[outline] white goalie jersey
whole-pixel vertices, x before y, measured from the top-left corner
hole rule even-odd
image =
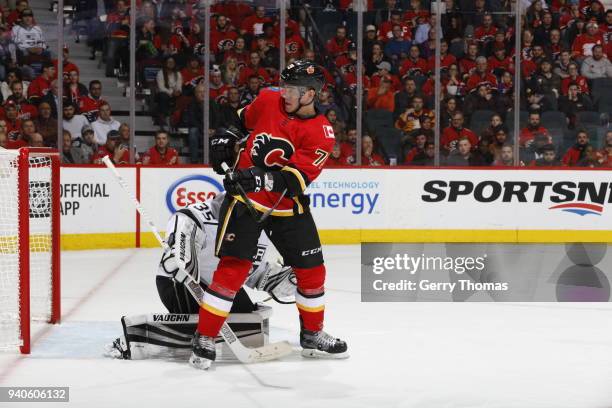
[[[166,241],[170,249],[163,253],[157,274],[161,276],[172,278],[180,269],[194,278],[198,276],[201,283],[209,286],[219,261],[214,252],[220,207],[224,197],[224,193],[220,193],[213,199],[189,205],[179,210],[169,219],[166,230]],[[281,256],[263,231],[258,241],[258,249],[253,261],[253,265],[245,285],[255,289],[267,290],[268,277],[275,276],[288,268],[283,268]],[[287,293],[277,294],[284,297]],[[289,273],[283,273],[287,277]]]

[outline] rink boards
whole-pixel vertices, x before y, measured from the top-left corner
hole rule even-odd
[[[612,242],[612,172],[603,170],[586,170],[462,169],[359,168],[355,169],[327,169],[307,190],[323,242],[329,244],[368,242],[500,242],[518,243],[541,242]],[[138,216],[129,199],[106,168],[68,166],[62,168],[62,248],[67,249],[150,247],[157,245],[147,226]],[[118,170],[139,199],[162,232],[171,213],[187,204],[213,196],[222,190],[222,179],[209,168],[187,166],[178,168],[124,167]]]

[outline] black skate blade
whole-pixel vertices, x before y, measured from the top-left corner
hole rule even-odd
[[[346,359],[350,356],[347,351],[340,353],[329,353],[321,351],[314,349],[302,349],[301,355],[306,358],[321,359]]]

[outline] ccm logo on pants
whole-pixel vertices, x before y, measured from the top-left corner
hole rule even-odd
[[[301,255],[304,256],[313,255],[321,252],[322,250],[322,248],[320,247],[317,248],[303,251]]]

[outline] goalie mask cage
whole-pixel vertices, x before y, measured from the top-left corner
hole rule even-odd
[[[59,156],[56,150],[37,148],[24,148],[17,150],[5,150],[0,148],[0,349],[10,349],[19,346],[22,353],[26,354],[30,352],[30,329],[31,321],[45,321],[51,323],[60,323],[60,207]]]

